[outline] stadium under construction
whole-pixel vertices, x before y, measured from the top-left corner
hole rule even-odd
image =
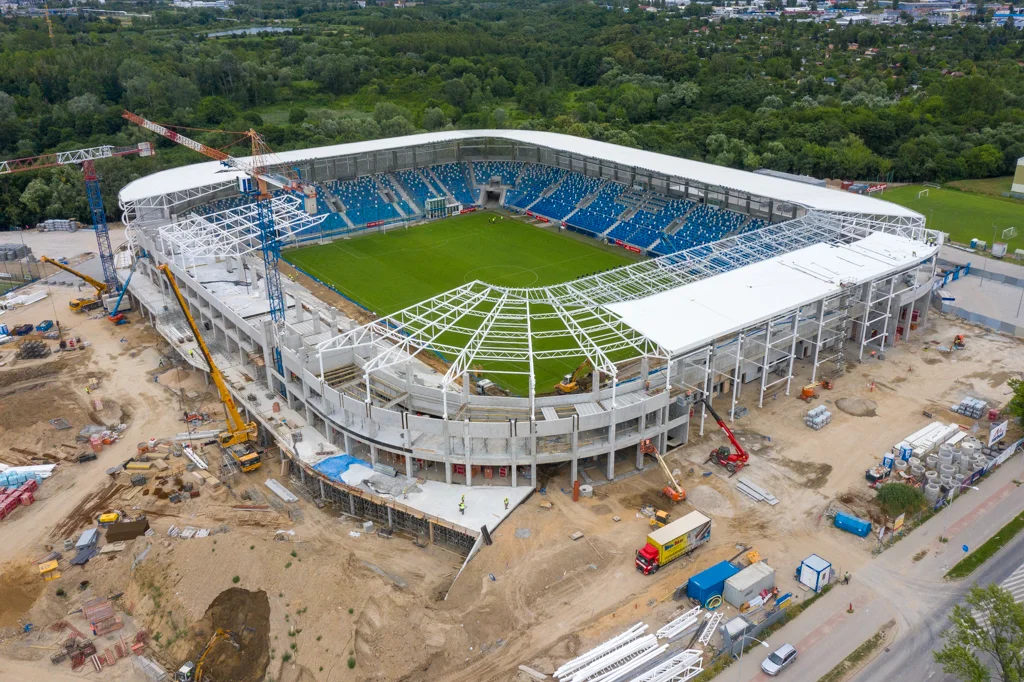
[[[315,212],[284,195],[273,199],[278,233],[285,245],[323,243],[425,223],[480,207],[496,207],[648,256],[632,264],[545,287],[508,287],[475,280],[407,307],[354,319],[294,281],[283,281],[286,302],[284,324],[275,324],[269,309],[255,210],[238,191],[243,173],[212,162],[163,171],[130,183],[119,194],[138,264],[128,290],[134,304],[185,359],[203,370],[157,265],[169,265],[235,393],[235,399],[281,448],[283,465],[316,494],[349,506],[353,514],[388,520],[462,550],[475,543],[480,526],[493,527],[502,496],[520,500],[537,480],[538,465],[566,463],[575,481],[581,466],[597,464],[609,480],[645,465],[640,441],[648,439],[663,452],[706,428],[702,395],[732,415],[742,394],[747,405],[801,388],[795,375],[835,376],[849,363],[907,340],[927,311],[941,234],[926,228],[921,214],[874,198],[554,133],[491,130],[441,132],[281,153],[280,159],[318,189]],[[341,452],[421,480],[419,494],[371,495],[316,466]],[[537,365],[555,361],[587,368],[572,391],[561,393],[537,382]],[[451,501],[453,488],[469,498],[471,514],[459,514]],[[527,391],[501,390],[501,378],[515,375]],[[119,276],[125,281],[129,266],[121,258]]]

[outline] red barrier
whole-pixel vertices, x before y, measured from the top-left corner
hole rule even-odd
[[[633,245],[625,244],[624,243],[623,248],[626,250],[637,253],[642,253],[642,249]]]
[[[382,225],[386,221],[380,220],[376,220],[378,221],[373,221],[366,223],[366,228],[374,227]]]

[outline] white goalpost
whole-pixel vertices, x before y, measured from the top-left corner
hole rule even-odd
[[[1015,227],[1011,226],[1011,227],[1007,228],[1002,231],[1002,237],[1004,240],[1008,240],[1017,236],[1017,231]]]
[[[920,190],[917,194],[917,198],[920,199],[924,197],[927,197],[929,193],[929,189],[926,189],[928,188]]]

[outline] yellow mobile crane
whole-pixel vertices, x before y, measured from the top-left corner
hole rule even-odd
[[[95,288],[95,296],[90,298],[75,298],[69,302],[70,311],[81,312],[92,310],[103,306],[102,297],[107,288],[106,284],[77,271],[71,267],[45,256],[40,257],[41,262],[50,264],[83,280]]]
[[[224,377],[215,363],[209,350],[169,267],[165,264],[158,266],[167,279],[209,368],[211,378],[217,388],[227,416],[227,428],[217,436],[221,448],[230,454],[244,472],[252,471],[260,467],[261,463],[260,455],[251,444],[256,440],[258,427],[255,422],[245,423],[235,404]]]

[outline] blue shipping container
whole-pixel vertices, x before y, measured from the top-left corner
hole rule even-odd
[[[727,561],[723,561],[691,577],[687,585],[687,596],[697,600],[703,605],[712,597],[723,593],[725,581],[739,572],[741,569]]]
[[[871,522],[840,512],[835,516],[835,526],[840,529],[858,536],[863,537],[867,536],[871,531]]]

